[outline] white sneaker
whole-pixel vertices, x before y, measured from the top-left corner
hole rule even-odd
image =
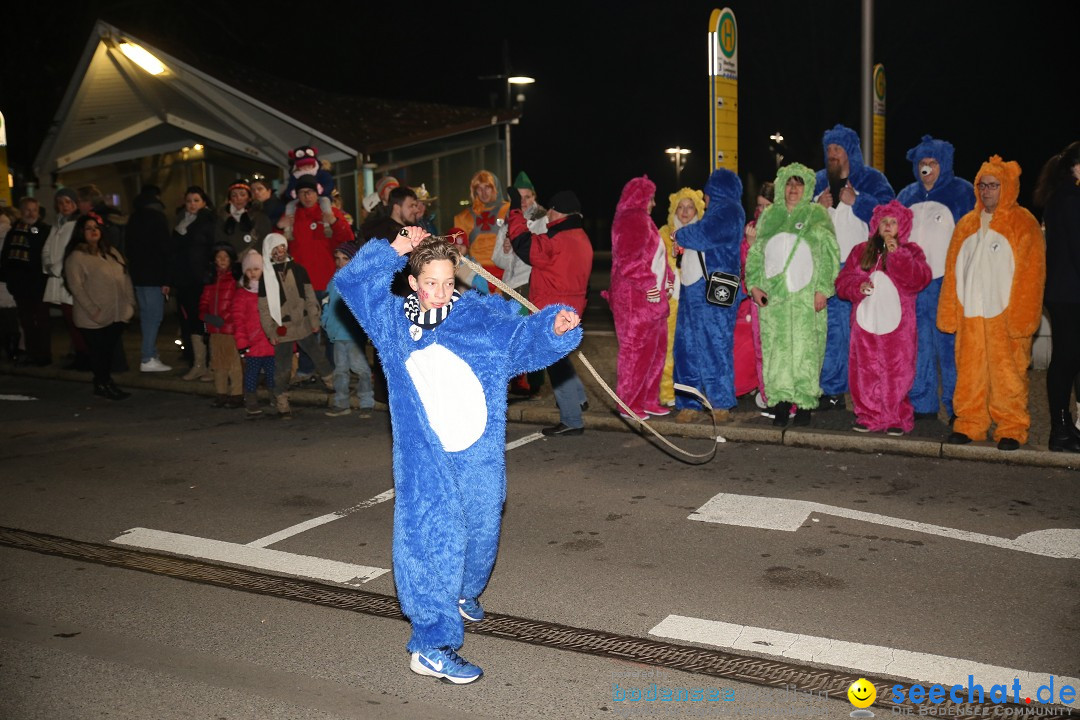
[[[140,363],[140,372],[164,372],[171,371],[172,367],[164,364],[156,357],[148,361]]]

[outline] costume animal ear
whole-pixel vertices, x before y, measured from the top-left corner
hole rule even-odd
[[[318,149],[313,146],[309,148],[309,154],[313,157],[317,156],[318,154]]]
[[[291,150],[288,152],[288,156],[290,160],[294,160],[296,157],[296,152],[295,150]]]

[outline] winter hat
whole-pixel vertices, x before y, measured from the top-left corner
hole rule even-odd
[[[242,260],[242,269],[245,273],[249,269],[257,267],[262,268],[263,266],[263,258],[255,248],[249,248],[244,254]]]
[[[238,179],[229,186],[226,195],[228,196],[235,189],[244,189],[251,197],[252,193],[250,185],[246,179]]]
[[[282,318],[280,302],[280,287],[276,272],[264,272],[263,276],[266,289],[266,295],[269,313],[274,321],[278,326],[282,326]],[[263,242],[263,256],[267,259],[267,263],[271,261],[273,249],[280,245],[288,246],[288,241],[285,236],[279,233],[270,233],[265,236]]]
[[[892,217],[896,219],[898,224],[897,237],[901,243],[908,242],[913,222],[913,212],[895,199],[886,204],[875,206],[869,226],[870,237],[876,235],[881,220],[886,217]]]
[[[529,176],[523,171],[520,171],[513,181],[513,187],[520,189],[528,189],[535,192],[535,188]]]
[[[78,203],[78,197],[76,193],[72,188],[64,187],[56,191],[54,198],[57,200],[63,197],[67,198],[77,205]]]
[[[362,201],[362,206],[365,211],[369,213],[373,211],[381,202],[378,192],[372,192],[365,196]]]
[[[563,214],[568,214],[581,213],[581,206],[579,200],[573,191],[566,190],[558,192],[552,196],[549,207]]]
[[[389,193],[394,188],[400,186],[400,182],[395,177],[387,175],[379,179],[376,183],[375,190],[378,195],[381,202],[385,203]]]
[[[309,189],[319,194],[319,184],[314,175],[307,174],[309,175],[302,175],[296,179],[295,190],[298,192],[303,189]]]
[[[334,253],[341,253],[351,260],[355,255],[359,248],[359,245],[354,241],[348,241],[340,244],[334,249]]]

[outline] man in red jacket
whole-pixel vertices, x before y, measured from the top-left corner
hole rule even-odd
[[[330,226],[332,232],[329,238],[325,234],[323,212],[319,204],[318,185],[314,175],[303,175],[297,180],[296,187],[298,202],[293,220],[292,235],[289,245],[290,256],[307,271],[319,304],[327,296],[326,287],[336,270],[333,255],[334,249],[342,243],[354,241],[354,232],[342,211],[335,207],[331,207],[335,220]],[[302,382],[313,378],[314,365],[305,353],[301,352],[295,380]],[[327,348],[331,345],[324,341]],[[331,353],[327,350],[328,360]]]
[[[290,252],[295,261],[307,269],[315,292],[325,294],[326,288],[336,269],[333,257],[333,250],[342,243],[354,240],[354,233],[343,212],[337,208],[332,208],[335,220],[330,226],[332,233],[328,239],[323,232],[324,220],[322,210],[319,205],[318,187],[314,176],[304,175],[297,182],[297,194],[298,204],[293,222],[292,235],[289,246]]]
[[[556,303],[572,307],[579,316],[583,316],[593,256],[592,244],[583,229],[580,201],[572,191],[562,191],[555,194],[549,203],[547,232],[543,234],[531,234],[521,210],[521,195],[512,185],[508,190],[511,203],[508,218],[510,239],[515,253],[533,267],[530,281],[529,298],[539,309]],[[580,435],[584,432],[582,412],[587,404],[584,388],[567,356],[547,368],[561,416],[559,424],[541,430],[548,436]]]

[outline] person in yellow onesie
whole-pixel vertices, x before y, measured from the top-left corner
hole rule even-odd
[[[508,213],[510,203],[504,199],[498,180],[494,174],[486,170],[480,170],[472,178],[470,184],[471,205],[454,216],[454,226],[462,230],[467,234],[468,254],[487,270],[497,278],[502,279],[504,271],[494,264],[492,257],[500,222],[504,222]],[[499,294],[493,286],[490,292]]]
[[[672,250],[672,234],[677,230],[700,220],[705,210],[705,202],[702,191],[685,187],[669,195],[669,205],[668,222],[660,228],[660,234],[666,249],[666,256],[669,266],[675,274],[674,294],[668,299],[669,307],[667,343],[665,361],[661,378],[659,398],[661,405],[674,406],[675,399],[673,383],[673,371],[674,365],[673,352],[678,305],[681,283],[680,270],[676,255]]]
[[[956,334],[957,383],[954,398],[955,421],[948,442],[955,445],[984,440],[992,421],[995,425],[993,437],[1001,451],[1013,451],[1027,442],[1030,419],[1028,408],[1029,381],[1027,372],[1031,357],[1032,337],[1040,325],[1045,273],[1045,245],[1039,224],[1031,213],[1017,204],[1021,168],[1015,161],[1005,162],[996,154],[980,167],[975,181],[976,207],[958,221],[949,246],[938,309],[937,326],[941,331]]]

